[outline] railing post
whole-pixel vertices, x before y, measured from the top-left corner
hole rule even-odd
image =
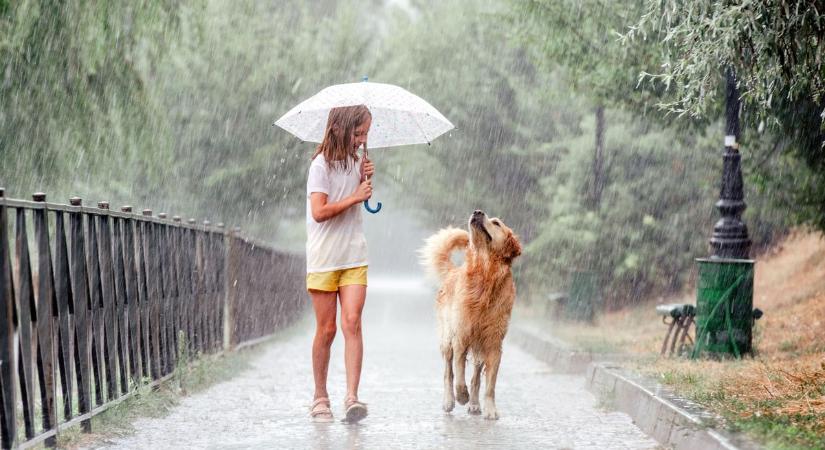
[[[120,391],[121,395],[127,394],[129,389],[129,369],[128,330],[126,311],[128,300],[126,290],[123,237],[122,230],[123,219],[112,215],[111,219],[112,235],[112,248],[114,283],[114,294],[113,314],[115,318],[114,325],[116,329],[116,340],[113,350],[118,354]]]
[[[216,241],[216,258],[220,260],[218,277],[216,283],[218,293],[217,308],[218,321],[216,327],[219,335],[219,339],[216,343],[216,348],[221,351],[226,350],[228,341],[227,334],[227,299],[228,293],[226,281],[227,263],[227,244],[226,240],[227,234],[224,223],[220,222],[216,225],[219,231],[219,237]]]
[[[143,372],[142,365],[142,352],[141,343],[138,283],[136,249],[139,247],[135,245],[135,221],[132,217],[132,206],[125,205],[121,207],[121,212],[129,214],[129,217],[120,219],[123,244],[125,287],[125,310],[124,315],[129,326],[124,331],[128,337],[129,369],[131,376],[132,383],[138,386]]]
[[[147,298],[148,307],[146,313],[148,336],[150,346],[151,372],[152,379],[158,379],[162,376],[161,371],[161,362],[159,319],[158,305],[159,301],[158,262],[157,247],[155,242],[154,223],[145,220],[142,224],[144,228],[144,239],[146,266]],[[152,217],[152,210],[148,209],[143,209],[142,214],[148,217]]]
[[[98,256],[100,263],[103,308],[104,334],[103,352],[106,363],[106,386],[107,398],[110,402],[118,397],[118,384],[117,325],[115,288],[111,232],[110,228],[109,203],[101,200],[98,204],[98,209],[102,210],[96,218],[97,222],[98,244]]]
[[[0,276],[2,280],[0,287],[0,323],[3,328],[0,338],[0,392],[2,396],[2,403],[0,411],[0,434],[2,434],[2,448],[11,448],[16,440],[16,389],[17,383],[14,356],[14,303],[8,243],[8,229],[7,212],[4,189],[0,187]]]
[[[189,338],[188,347],[190,354],[194,355],[198,351],[197,336],[198,332],[197,327],[197,315],[198,287],[197,232],[193,227],[196,222],[194,218],[189,218],[186,223],[191,226],[186,230],[186,249],[188,262],[186,271],[188,295],[189,295],[187,307],[187,334]]]
[[[70,228],[69,232],[71,244],[70,262],[71,280],[73,286],[75,345],[77,360],[76,376],[78,395],[79,413],[84,414],[90,412],[92,403],[91,392],[92,365],[91,360],[91,333],[90,320],[92,309],[89,293],[87,273],[87,264],[83,224],[83,213],[79,211],[70,212]],[[82,198],[74,197],[70,199],[70,205],[78,207],[82,206]],[[84,420],[81,424],[83,431],[91,432],[91,420]]]
[[[72,325],[74,321],[69,317],[74,315],[74,305],[69,267],[68,252],[63,211],[56,210],[55,215],[55,254],[54,269],[55,291],[57,301],[58,325],[57,334],[57,351],[64,415],[65,420],[72,418],[73,406],[73,362],[74,350]]]
[[[88,232],[88,243],[87,262],[89,281],[89,291],[91,308],[92,340],[91,347],[93,372],[95,391],[95,403],[99,406],[103,405],[105,400],[104,395],[105,376],[104,338],[104,306],[102,293],[100,263],[98,249],[99,222],[96,215],[88,214],[87,218]]]
[[[186,278],[185,230],[181,225],[181,217],[177,215],[173,215],[172,220],[175,225],[172,229],[172,233],[175,252],[175,280],[177,299],[175,305],[175,329],[176,351],[181,349],[180,335],[183,331],[183,344],[187,345],[188,338],[186,335],[186,318],[185,314],[188,297]],[[178,355],[179,358],[184,355]]]
[[[204,314],[205,334],[205,351],[210,353],[213,349],[215,340],[214,325],[214,299],[215,301],[214,289],[215,263],[212,233],[210,232],[211,222],[204,219],[203,224],[204,230],[203,235],[204,277],[204,286],[205,290],[204,294],[205,306]]]
[[[149,262],[147,238],[147,225],[145,221],[141,220],[135,222],[135,231],[137,250],[137,274],[138,296],[138,318],[140,325],[140,358],[142,362],[142,373],[145,378],[153,375],[150,371],[152,356],[152,349],[150,335],[151,329],[149,325],[149,320],[151,308],[151,303],[149,293],[149,282],[147,278],[149,269]],[[152,215],[152,210],[143,210],[142,216]]]
[[[204,330],[202,318],[203,302],[203,274],[204,270],[203,263],[203,232],[193,227],[191,247],[193,263],[193,293],[192,312],[191,316],[193,332],[193,352],[202,352],[204,349]],[[189,218],[188,223],[194,227],[197,221],[193,218]]]
[[[167,248],[169,253],[168,277],[170,289],[169,296],[169,305],[168,309],[171,334],[170,339],[172,363],[172,369],[177,367],[179,355],[178,356],[179,324],[180,322],[178,313],[181,299],[178,273],[180,264],[179,257],[179,248],[177,236],[178,226],[171,224],[166,225]],[[173,223],[175,218],[172,218]]]
[[[26,221],[26,209],[18,208],[16,212],[15,241],[15,250],[17,265],[17,286],[18,328],[19,372],[25,431],[26,438],[31,440],[35,435],[34,417],[35,413],[34,390],[36,363],[36,351],[33,344],[36,344],[37,336],[32,322],[36,320],[36,311]]]
[[[160,307],[161,329],[161,340],[163,360],[163,375],[171,373],[175,365],[175,351],[173,327],[173,319],[171,315],[172,306],[174,299],[173,286],[171,280],[173,268],[172,259],[172,252],[169,241],[169,226],[165,222],[168,216],[165,212],[158,213],[158,218],[164,221],[162,224],[156,224],[157,234],[158,255],[161,266],[159,276],[159,282],[161,285],[161,303]]]
[[[235,305],[237,289],[237,264],[235,258],[235,248],[234,241],[236,237],[236,228],[234,228],[224,234],[224,276],[222,282],[224,286],[224,348],[228,350],[234,349],[237,344],[236,334],[236,318]]]
[[[47,210],[44,208],[33,211],[38,255],[38,269],[37,312],[37,352],[42,414],[42,423],[44,430],[50,430],[57,425],[55,406],[55,388],[54,345],[53,324],[57,309],[54,288],[50,246],[48,232]],[[32,195],[34,202],[45,203],[46,199],[46,193],[36,193]],[[47,447],[54,447],[56,443],[55,437],[51,437],[44,442]]]

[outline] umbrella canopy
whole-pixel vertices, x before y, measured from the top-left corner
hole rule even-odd
[[[394,85],[364,81],[356,83],[341,84],[328,87],[293,108],[274,123],[304,141],[320,143],[323,139],[330,110],[335,107],[359,105],[363,104],[370,110],[372,117],[368,143],[370,148],[380,148],[416,144],[429,143],[437,137],[454,128],[453,124],[426,101],[402,88]]]

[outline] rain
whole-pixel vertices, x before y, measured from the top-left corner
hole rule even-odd
[[[227,347],[275,333],[274,340],[242,350],[252,355],[224,381],[182,398],[159,419],[136,418],[129,432],[101,433],[70,447],[173,448],[187,432],[194,448],[308,447],[313,448],[533,448],[652,448],[679,444],[660,441],[628,414],[585,386],[584,373],[565,373],[508,334],[497,394],[501,419],[490,424],[458,407],[450,415],[441,410],[442,368],[435,309],[439,282],[426,278],[417,253],[427,237],[446,227],[466,228],[475,209],[499,219],[514,231],[524,250],[511,264],[517,294],[510,326],[588,355],[597,364],[621,353],[624,370],[657,381],[721,418],[718,427],[763,445],[821,449],[825,428],[825,347],[817,312],[825,312],[825,242],[825,69],[822,65],[825,12],[801,1],[733,7],[717,0],[702,0],[683,8],[676,0],[279,0],[90,1],[0,0],[0,185],[8,204],[9,298],[21,289],[19,230],[24,225],[38,301],[40,259],[34,213],[15,220],[35,192],[46,193],[49,204],[67,205],[76,196],[89,208],[105,200],[115,212],[130,204],[137,218],[145,208],[227,239],[209,249],[227,260],[216,265],[215,284],[241,270],[235,284],[215,285],[215,296],[248,282],[237,308],[243,333],[221,338]],[[429,143],[369,149],[375,169],[371,202],[384,204],[376,215],[359,207],[369,254],[369,285],[364,313],[364,361],[361,394],[371,413],[356,429],[336,423],[322,430],[311,425],[313,308],[305,289],[308,170],[316,147],[273,124],[280,116],[326,87],[365,79],[395,85],[421,97],[455,126]],[[751,261],[740,296],[746,347],[720,330],[733,347],[714,355],[713,331],[699,331],[706,285],[698,259]],[[656,315],[657,305],[696,305],[681,342],[670,356],[658,351],[673,317]],[[336,419],[344,399],[344,338],[340,326],[332,350],[329,384]],[[737,369],[766,395],[746,398],[732,387]],[[203,432],[211,403],[221,410],[221,435]],[[52,258],[61,258],[55,214],[47,216]],[[68,264],[73,267],[72,211],[67,208]],[[234,270],[229,238],[245,248]],[[188,243],[184,232],[168,234],[169,246]],[[728,226],[745,233],[747,242],[731,243]],[[463,264],[464,252],[453,253],[452,264]],[[17,356],[22,335],[11,331]],[[16,445],[29,439],[18,429]],[[13,304],[15,325],[22,307]]]

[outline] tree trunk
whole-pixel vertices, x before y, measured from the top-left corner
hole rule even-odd
[[[600,104],[595,109],[596,122],[595,127],[595,149],[592,167],[591,182],[588,198],[588,203],[591,208],[595,210],[599,209],[603,189],[605,184],[604,161],[605,163],[604,146],[604,135],[605,127],[604,106]]]

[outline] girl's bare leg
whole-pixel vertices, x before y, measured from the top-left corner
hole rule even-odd
[[[337,331],[336,322],[337,305],[336,300],[337,292],[329,292],[310,290],[316,321],[316,330],[312,350],[312,359],[315,390],[313,399],[328,398],[327,385],[327,379],[330,356],[330,348]]]
[[[345,359],[347,386],[347,395],[345,399],[357,399],[360,379],[363,355],[363,344],[361,324],[361,318],[366,296],[366,286],[360,285],[339,286],[339,295],[342,308],[341,325],[345,340]]]

